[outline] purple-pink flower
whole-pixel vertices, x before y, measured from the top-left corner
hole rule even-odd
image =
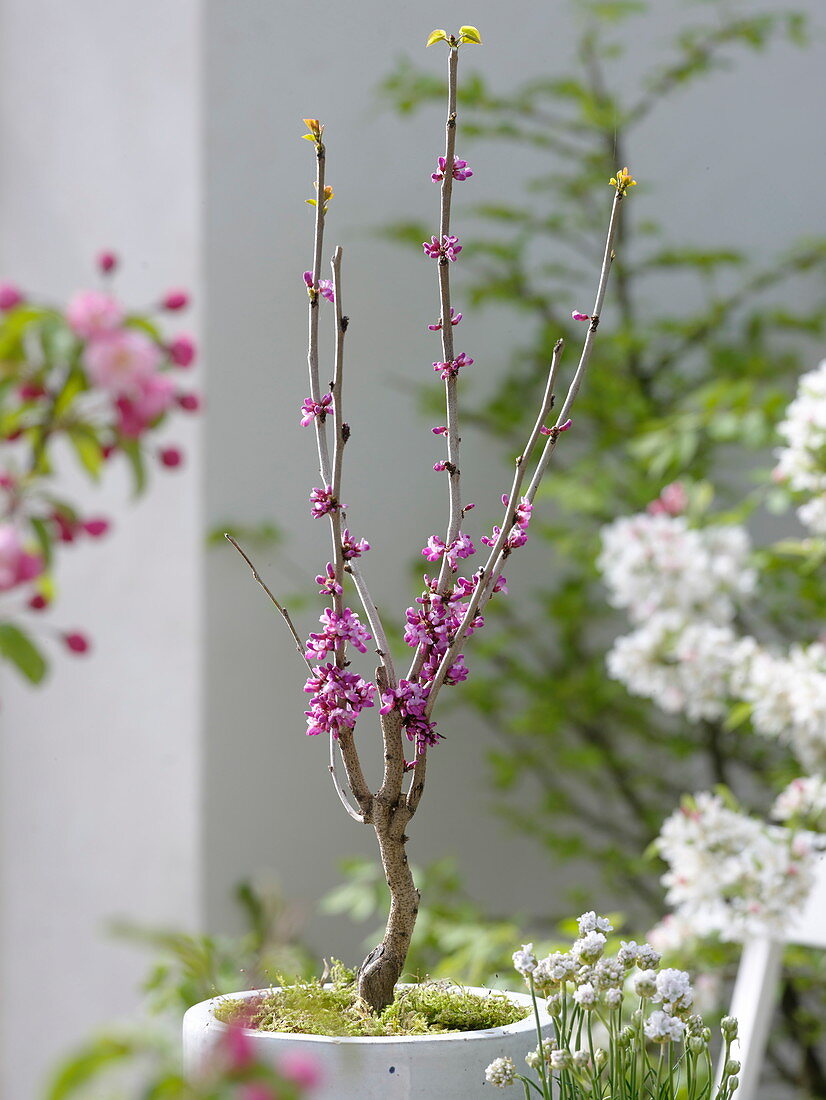
[[[313,518],[319,518],[337,509],[341,508],[341,505],[333,496],[332,486],[328,485],[324,489],[316,487],[312,489],[309,498],[311,505],[311,514]]]
[[[349,529],[345,528],[342,537],[342,552],[344,560],[349,560],[359,558],[365,552],[370,550],[370,544],[364,539],[357,540],[350,534]]]
[[[334,302],[334,292],[332,280],[319,279],[318,284],[318,293],[332,303]],[[313,273],[309,271],[304,271],[303,277],[309,291],[313,291]]]
[[[354,674],[329,663],[313,668],[313,674],[306,682],[304,691],[313,696],[310,710],[306,711],[307,721],[307,735],[312,736],[330,733],[337,738],[342,731],[352,730],[361,710],[374,705],[375,685]]]
[[[433,362],[433,369],[440,373],[440,377],[444,380],[457,376],[461,367],[473,364],[474,360],[462,352],[454,360],[447,362]]]
[[[455,180],[460,181],[464,181],[473,176],[473,171],[467,167],[467,161],[456,158],[453,158],[453,164],[452,175]],[[430,176],[434,182],[441,182],[444,178],[446,167],[446,159],[440,155],[438,158],[438,170]]]
[[[455,314],[455,310],[452,306],[450,309],[450,322],[453,327],[461,321],[463,316],[462,313]],[[441,317],[438,322],[427,326],[430,331],[441,331],[443,324]]]
[[[423,242],[423,249],[425,254],[430,258],[438,259],[444,256],[449,262],[454,262],[458,254],[462,251],[462,247],[458,242],[458,237],[451,235],[445,235],[440,239],[433,235],[430,242]]]
[[[315,417],[323,417],[332,412],[333,404],[332,394],[328,393],[323,396],[320,402],[314,402],[312,398],[308,397],[304,399],[301,410],[303,414],[300,422],[301,426],[308,426]]]
[[[326,565],[326,570],[324,575],[317,575],[315,579],[320,586],[321,592],[327,594],[341,594],[343,590],[342,586],[337,582],[335,571],[333,564],[328,562]]]
[[[8,282],[0,283],[0,311],[4,312],[9,311],[19,305],[24,301],[24,296],[21,290],[15,284]]]
[[[0,524],[0,592],[5,592],[36,577],[43,571],[44,563],[40,555],[30,553],[25,550],[20,532],[11,524]]]
[[[573,320],[581,322],[591,320],[590,316],[586,313],[577,310],[573,310],[571,315]]]
[[[308,660],[322,659],[342,642],[349,643],[363,653],[367,652],[365,642],[370,640],[372,636],[359,620],[358,614],[353,612],[348,608],[343,608],[340,614],[329,608],[325,608],[320,617],[322,631],[318,633],[311,633],[307,642],[305,656]]]

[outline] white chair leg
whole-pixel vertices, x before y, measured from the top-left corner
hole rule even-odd
[[[736,1100],[755,1100],[763,1062],[768,1033],[776,1003],[784,945],[769,939],[752,939],[744,947],[737,975],[730,1012],[738,1021],[738,1042],[733,1048],[733,1055],[741,1062],[740,1085],[735,1095]],[[717,1083],[721,1079],[723,1067],[720,1063],[717,1073]]]

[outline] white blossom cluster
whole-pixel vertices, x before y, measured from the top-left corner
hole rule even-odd
[[[777,428],[786,445],[777,452],[778,462],[775,472],[775,477],[786,482],[792,490],[810,495],[811,499],[798,510],[800,520],[816,534],[826,535],[826,359],[816,368],[801,377],[796,396],[787,409],[785,418]]]
[[[669,869],[662,880],[667,889],[667,900],[681,926],[690,928],[695,935],[717,934],[722,940],[742,940],[752,934],[765,934],[766,930],[781,932],[788,925],[789,915],[803,906],[814,882],[815,867],[823,838],[807,832],[796,832],[768,824],[728,807],[720,795],[703,792],[688,800],[665,821],[656,844]]]
[[[752,638],[744,638],[732,653],[731,695],[750,704],[752,725],[757,732],[770,737],[776,737],[789,744],[802,766],[811,772],[826,771],[826,645],[819,642],[806,646],[794,645],[785,657],[762,648]]]
[[[791,781],[776,799],[771,811],[771,817],[776,820],[802,826],[817,831],[826,832],[826,781],[821,775],[799,777]]]
[[[756,583],[756,573],[748,564],[751,543],[744,527],[733,525],[721,525],[700,529],[690,528],[684,516],[643,513],[617,519],[602,530],[602,551],[597,562],[609,591],[609,600],[615,606],[626,609],[632,622],[642,624],[658,613],[674,611],[685,621],[700,617],[721,624],[732,620],[736,603],[743,597],[752,593]]]
[[[643,1043],[699,1043],[692,1056],[707,1050],[708,1033],[700,1016],[693,1014],[694,992],[688,973],[660,966],[661,954],[647,943],[623,942],[614,956],[606,956],[607,935],[614,930],[608,920],[589,910],[578,919],[579,933],[569,952],[557,951],[538,959],[531,944],[525,944],[513,954],[514,966],[537,996],[545,998],[547,1010],[555,1019],[555,1037],[544,1038],[540,1046],[526,1055],[526,1065],[550,1077],[555,1073],[564,1074],[571,1096],[591,1095],[592,1086],[608,1065],[616,1065],[622,1054],[592,1046],[591,1020],[606,1020],[606,1013],[614,1013],[607,1038],[635,1058],[634,1046],[640,1042],[640,1033],[637,1027],[623,1027],[622,1002],[628,993],[629,1013],[643,1001],[647,1003],[642,1018]],[[498,1058],[487,1067],[486,1082],[502,1088],[525,1080],[511,1059]],[[589,1050],[580,1045],[584,1036],[589,1035]],[[673,1061],[679,1062],[679,1051]],[[584,1086],[579,1092],[577,1082]]]

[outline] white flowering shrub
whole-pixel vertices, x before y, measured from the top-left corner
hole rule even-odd
[[[498,1058],[487,1067],[486,1083],[503,1088],[520,1083],[527,1095],[568,1100],[675,1100],[690,1094],[691,1100],[729,1100],[738,1087],[740,1064],[728,1055],[737,1033],[736,1020],[726,1017],[721,1026],[725,1048],[724,1069],[718,1086],[712,1084],[710,1048],[711,1031],[696,1012],[694,991],[688,972],[661,966],[661,956],[649,943],[623,942],[614,955],[606,954],[612,923],[590,910],[579,918],[579,935],[568,952],[557,951],[539,960],[530,943],[513,953],[513,965],[528,985],[536,1007],[542,999],[553,1022],[553,1035],[544,1035],[538,1007],[536,1013],[537,1047],[524,1058],[534,1077],[524,1076],[510,1058]]]
[[[663,878],[672,915],[655,934],[673,945],[675,934],[736,940],[767,931],[778,933],[804,903],[813,884],[815,863],[826,842],[826,650],[824,637],[782,640],[782,621],[762,613],[760,580],[748,532],[742,525],[709,522],[691,506],[690,494],[680,483],[669,485],[645,513],[619,519],[604,528],[599,566],[612,603],[625,610],[634,629],[616,639],[607,656],[607,671],[633,694],[653,700],[664,712],[684,715],[692,723],[722,722],[745,731],[746,720],[753,732],[786,745],[805,774],[793,780],[776,798],[771,815],[777,825],[744,813],[730,795],[701,793],[689,798],[665,821],[655,847],[669,867]],[[783,544],[806,562],[808,584],[815,565],[826,557],[826,411],[826,360],[804,377],[778,429],[782,441],[772,480],[805,499],[797,513],[812,535],[803,542]],[[755,623],[754,635],[742,629]]]

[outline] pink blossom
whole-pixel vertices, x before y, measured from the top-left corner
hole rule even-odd
[[[82,523],[83,530],[92,538],[98,538],[108,533],[111,526],[109,520],[101,517],[87,520]]]
[[[175,388],[172,379],[167,375],[157,373],[136,379],[135,386],[129,396],[121,395],[115,400],[118,411],[118,430],[128,438],[138,438],[146,429],[175,403]]]
[[[318,284],[318,293],[323,297],[334,304],[334,288],[331,280],[319,279]],[[303,275],[304,281],[311,293],[313,290],[313,273],[307,270]]]
[[[92,290],[77,292],[66,306],[66,319],[71,329],[81,338],[88,340],[111,334],[120,327],[124,319],[124,312],[120,303],[112,295]]]
[[[313,736],[330,733],[337,739],[341,732],[352,730],[362,709],[374,706],[375,685],[354,674],[329,663],[313,668],[313,674],[306,682],[304,691],[313,696],[311,707],[305,714],[307,718],[307,736]]]
[[[44,564],[40,555],[30,553],[25,550],[20,532],[14,525],[6,523],[0,525],[0,592],[7,591],[36,577],[43,571]]]
[[[189,296],[188,292],[182,289],[175,289],[168,292],[163,298],[161,302],[161,307],[169,311],[179,311],[187,307],[189,303]]]
[[[454,360],[447,362],[433,362],[433,370],[440,372],[440,377],[444,380],[457,376],[461,367],[473,364],[474,360],[462,352]]]
[[[312,518],[321,518],[322,516],[341,508],[342,506],[333,496],[332,486],[329,485],[322,489],[318,487],[313,488],[310,495],[311,511]]]
[[[359,558],[364,553],[370,550],[370,544],[364,539],[357,540],[350,534],[349,529],[345,528],[342,537],[342,553],[344,560],[350,560]]]
[[[365,643],[373,637],[360,621],[358,615],[349,608],[343,608],[341,613],[326,607],[319,620],[322,625],[322,631],[318,633],[311,633],[307,642],[305,656],[307,660],[324,659],[328,653],[336,649],[342,642],[351,644],[362,653],[367,652]]]
[[[445,552],[445,544],[443,540],[437,536],[431,535],[428,539],[426,546],[422,549],[421,553],[429,561],[438,561]]]
[[[162,465],[168,468],[177,468],[183,463],[183,453],[178,447],[167,447],[159,450],[159,459]]]
[[[462,251],[462,247],[458,242],[458,237],[451,235],[445,235],[440,239],[433,235],[430,242],[423,242],[423,249],[425,254],[430,258],[439,259],[443,257],[448,261],[454,262],[458,254]]]
[[[446,434],[448,430],[447,426],[436,426],[431,429],[433,434],[438,435],[442,435]]]
[[[92,382],[115,396],[134,394],[146,379],[155,372],[161,361],[161,353],[154,341],[141,331],[124,329],[100,335],[89,343],[84,352],[84,362]]]
[[[90,643],[86,635],[76,631],[63,634],[62,639],[65,645],[69,651],[79,655],[87,653],[90,648]]]
[[[317,1062],[305,1053],[298,1051],[287,1051],[279,1057],[278,1067],[279,1072],[290,1081],[304,1088],[315,1088],[321,1083],[323,1076]]]
[[[117,266],[118,262],[118,257],[114,252],[106,250],[98,254],[97,259],[97,266],[102,274],[109,274],[113,272]]]
[[[29,599],[28,604],[29,608],[35,611],[41,611],[46,609],[50,603],[44,594],[37,592]]]
[[[573,320],[581,322],[591,320],[590,316],[586,313],[577,310],[573,310],[571,315]]]
[[[221,1047],[231,1069],[238,1070],[244,1069],[254,1063],[254,1048],[251,1040],[242,1027],[237,1024],[231,1024],[221,1038]]]
[[[685,510],[688,504],[688,495],[682,482],[676,481],[664,487],[659,497],[648,505],[646,510],[650,514],[667,514],[673,516],[681,515]]]
[[[190,412],[198,411],[201,403],[200,398],[197,393],[180,393],[176,399],[177,403],[182,410]]]
[[[457,314],[452,306],[450,309],[450,322],[453,327],[461,321],[463,316],[461,312]],[[430,331],[438,331],[442,329],[443,325],[441,317],[438,322],[427,326]]]
[[[333,595],[334,594],[341,594],[344,590],[337,580],[333,564],[328,562],[326,565],[326,570],[325,574],[316,576],[316,581],[319,585],[322,593]]]
[[[454,179],[461,182],[466,180],[473,176],[473,171],[467,167],[467,161],[455,158],[454,157],[453,162],[452,175]],[[430,176],[433,182],[440,182],[444,179],[446,168],[446,157],[438,156],[438,170]]]
[[[309,426],[315,418],[320,417],[324,418],[328,413],[332,413],[333,409],[333,401],[332,394],[328,393],[323,396],[319,402],[314,402],[311,396],[304,399],[301,410],[303,415],[300,421],[301,427]]]
[[[0,311],[7,312],[19,305],[25,300],[22,291],[15,284],[8,282],[0,283]]]
[[[196,345],[194,339],[190,336],[186,334],[180,334],[171,341],[168,347],[168,353],[171,360],[174,364],[180,367],[188,367],[194,362],[196,355]]]
[[[436,472],[444,472],[447,468],[447,461],[443,460],[439,460],[434,464],[433,469]]]

